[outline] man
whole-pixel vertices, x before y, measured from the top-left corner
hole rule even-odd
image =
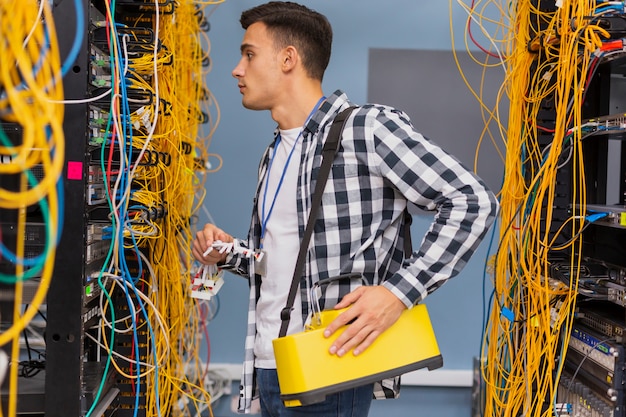
[[[346,273],[361,273],[368,285],[353,280],[328,286],[319,300],[322,308],[350,308],[339,316],[327,327],[326,337],[350,322],[330,348],[330,353],[339,356],[360,354],[397,320],[404,309],[412,307],[462,269],[496,217],[498,202],[482,181],[451,156],[417,132],[404,112],[383,105],[363,105],[354,110],[348,119],[324,194],[287,334],[301,331],[310,311],[309,289],[319,280]],[[397,380],[351,389],[328,397],[323,403],[287,408],[281,402],[271,341],[279,335],[281,310],[285,305],[303,232],[306,226],[322,148],[333,120],[340,111],[352,105],[341,91],[325,96],[320,85],[331,54],[332,28],[324,16],[299,4],[273,1],[243,12],[240,21],[245,32],[241,46],[241,59],[231,74],[237,79],[244,107],[254,110],[269,110],[277,126],[275,138],[262,157],[249,236],[242,244],[249,252],[210,250],[221,242],[233,242],[233,237],[210,223],[206,225],[193,242],[193,254],[203,264],[212,264],[249,278],[250,284],[249,320],[240,405],[240,411],[249,412],[252,397],[259,393],[263,416],[367,416],[372,397],[394,397],[399,389]],[[404,254],[405,210],[410,203],[437,214],[419,249],[411,254]]]

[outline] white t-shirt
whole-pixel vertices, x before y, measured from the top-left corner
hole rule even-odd
[[[281,324],[280,312],[284,308],[291,283],[300,245],[296,201],[296,193],[302,143],[300,136],[301,128],[280,131],[281,140],[275,152],[267,181],[267,193],[265,193],[265,184],[262,185],[257,208],[259,217],[263,222],[262,211],[265,204],[265,218],[269,216],[262,245],[266,258],[266,276],[263,277],[256,309],[257,321],[257,330],[254,349],[256,367],[270,369],[277,368],[273,352],[272,340],[278,337]],[[287,334],[302,331],[303,326],[302,319],[301,298],[298,291],[294,304]],[[281,177],[293,148],[293,153],[286,168],[282,183],[278,189]],[[270,214],[270,209],[275,195],[276,200]]]

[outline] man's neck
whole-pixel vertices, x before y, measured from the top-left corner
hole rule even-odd
[[[303,126],[318,104],[323,95],[321,88],[317,88],[304,91],[285,98],[282,103],[271,109],[272,118],[277,122],[280,129],[290,129]]]

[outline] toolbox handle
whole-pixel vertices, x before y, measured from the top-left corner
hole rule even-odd
[[[329,277],[315,282],[311,288],[309,301],[312,314],[311,320],[317,317],[318,322],[318,326],[321,325],[321,310],[318,297],[316,297],[316,292],[317,288],[326,285],[342,280],[359,279],[363,282],[364,286],[368,284],[364,277],[363,277],[361,273],[347,273]]]

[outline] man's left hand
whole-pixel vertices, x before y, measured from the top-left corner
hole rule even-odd
[[[334,341],[329,350],[332,355],[343,356],[353,348],[353,355],[358,355],[371,345],[378,336],[396,322],[406,307],[392,292],[381,286],[361,286],[344,297],[341,302],[336,305],[335,309],[350,307],[329,324],[324,333],[324,337],[329,337],[338,329],[345,324],[350,323],[342,334]]]

